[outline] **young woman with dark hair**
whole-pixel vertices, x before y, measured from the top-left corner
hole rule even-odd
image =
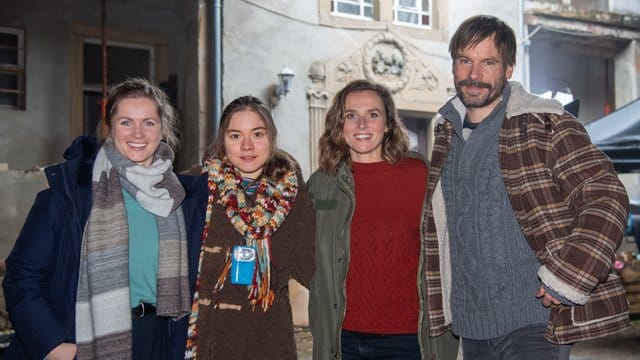
[[[313,208],[298,165],[292,157],[276,147],[276,128],[268,107],[254,96],[244,96],[236,99],[226,106],[222,114],[219,131],[204,157],[203,164],[191,170],[200,175],[197,202],[201,216],[192,226],[204,227],[197,288],[191,315],[186,358],[217,359],[296,359],[296,353],[291,309],[288,293],[288,282],[292,277],[308,288],[314,268],[314,241],[315,221]]]

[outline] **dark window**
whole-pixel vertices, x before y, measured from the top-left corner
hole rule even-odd
[[[146,45],[115,43],[107,43],[107,88],[130,77],[142,77],[153,81],[153,60],[154,52],[151,46]],[[83,46],[83,134],[95,134],[96,128],[101,115],[102,83],[102,48],[100,42],[93,40],[86,40]]]
[[[24,59],[24,31],[16,28],[0,27],[0,108],[25,109],[25,82]]]
[[[119,82],[134,76],[148,78],[150,77],[150,70],[151,52],[149,48],[139,48],[109,45],[107,47],[107,83],[111,85]],[[83,51],[84,65],[83,72],[84,84],[102,84],[102,49],[100,44],[85,43]]]

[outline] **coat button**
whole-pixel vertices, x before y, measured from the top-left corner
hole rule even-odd
[[[335,308],[333,309],[338,309],[338,304],[336,303],[334,303],[333,307]]]
[[[341,264],[343,262],[343,258],[339,258],[338,260],[339,261],[337,262]]]

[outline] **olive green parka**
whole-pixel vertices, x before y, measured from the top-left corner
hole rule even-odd
[[[342,359],[340,337],[346,306],[346,290],[345,285],[349,262],[350,226],[355,206],[354,182],[349,163],[341,163],[335,176],[318,170],[312,174],[308,182],[316,213],[316,270],[310,286],[309,318],[313,339],[313,360]],[[437,337],[429,337],[425,306],[426,287],[424,281],[424,246],[422,246],[416,281],[420,298],[420,309],[418,330],[422,358],[433,360],[452,360],[457,358],[458,342],[450,332]],[[424,159],[421,154],[408,152],[407,157]],[[424,245],[424,236],[420,239]]]

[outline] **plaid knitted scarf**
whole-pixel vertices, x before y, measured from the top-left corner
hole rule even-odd
[[[132,339],[131,334],[132,322],[129,294],[128,251],[128,223],[122,189],[126,190],[145,209],[155,215],[159,236],[157,295],[157,316],[180,318],[190,312],[190,292],[188,278],[188,262],[185,225],[181,205],[185,195],[184,191],[172,170],[173,152],[167,144],[161,143],[156,153],[154,163],[148,168],[132,162],[115,149],[112,139],[108,138],[97,154],[92,173],[92,206],[82,240],[79,278],[76,305],[76,341],[78,346],[77,359],[105,358],[114,359],[131,358]]]

